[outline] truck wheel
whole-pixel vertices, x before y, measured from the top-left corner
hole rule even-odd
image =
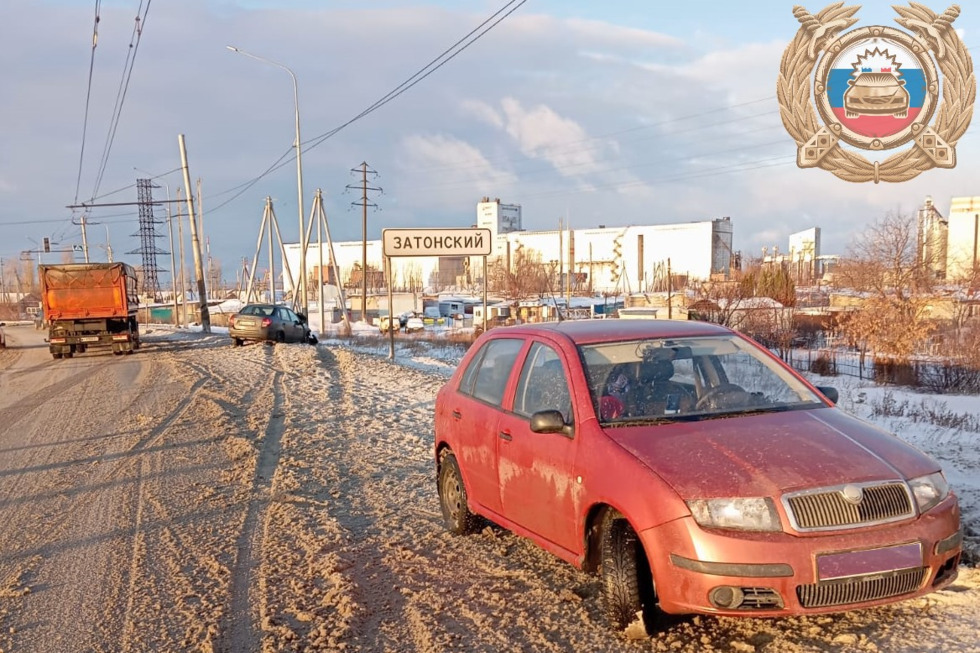
[[[74,352],[70,351],[63,353],[64,358],[73,358],[74,354]]]
[[[649,635],[655,633],[656,596],[651,573],[641,542],[627,520],[617,513],[610,511],[603,521],[600,549],[601,606],[608,623],[616,630],[623,630],[636,620],[639,612],[645,632]]]
[[[53,359],[62,359],[63,356],[62,353],[58,352],[59,353],[52,352],[52,355]]]

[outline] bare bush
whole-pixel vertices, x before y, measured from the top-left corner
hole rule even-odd
[[[946,402],[923,399],[916,404],[907,399],[899,401],[892,392],[884,392],[880,399],[872,400],[870,404],[874,416],[903,418],[913,422],[933,425],[945,428],[956,429],[973,432],[980,432],[980,416],[970,413],[957,413],[950,410]]]

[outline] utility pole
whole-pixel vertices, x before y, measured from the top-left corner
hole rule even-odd
[[[89,253],[87,239],[87,235],[85,215],[84,212],[81,218],[81,233],[83,248],[84,262],[89,264]]]
[[[352,202],[352,206],[362,206],[362,285],[361,318],[363,322],[367,322],[367,246],[366,242],[367,212],[368,207],[377,208],[377,204],[368,202],[368,192],[383,192],[382,188],[368,186],[368,174],[376,178],[379,174],[370,168],[365,161],[356,168],[351,169],[352,173],[361,172],[361,185],[362,195],[360,201]],[[358,186],[347,185],[347,190]]]
[[[207,294],[205,280],[203,274],[203,266],[200,242],[198,235],[197,224],[195,216],[193,195],[191,191],[190,176],[187,160],[187,155],[183,134],[179,134],[178,139],[185,185],[188,190],[187,204],[191,228],[191,235],[195,269],[195,275],[199,297],[202,329],[204,333],[211,333],[209,312],[207,302]]]
[[[184,240],[182,226],[183,221],[180,203],[181,195],[181,188],[178,187],[176,191],[177,207],[177,215],[180,265],[179,279],[181,290],[182,326],[186,329],[188,325],[187,302],[186,292],[187,290],[186,275],[185,273],[186,267],[184,247]]]

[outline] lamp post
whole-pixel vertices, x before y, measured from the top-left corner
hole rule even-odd
[[[306,273],[306,260],[307,244],[305,238],[302,168],[298,87],[296,76],[291,69],[282,64],[250,53],[228,44],[227,49],[251,58],[277,67],[287,72],[292,79],[294,94],[295,133],[295,143],[297,167],[297,175],[299,231],[300,256],[299,271],[299,283],[301,287],[302,308],[300,312],[306,313],[308,305]],[[298,304],[297,297],[298,288],[294,288],[294,304]]]

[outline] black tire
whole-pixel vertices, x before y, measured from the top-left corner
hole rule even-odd
[[[445,525],[448,531],[455,535],[464,535],[475,531],[478,523],[477,517],[469,511],[467,503],[467,495],[455,455],[446,449],[440,457],[440,462],[438,482],[438,492]]]
[[[275,342],[278,343],[284,343],[286,342],[285,333],[282,331],[276,333],[275,338]]]
[[[316,335],[311,332],[307,334],[307,343],[311,345],[317,345],[318,343],[318,339]]]
[[[641,613],[643,626],[648,635],[654,634],[656,627],[656,594],[650,569],[641,542],[627,520],[617,513],[611,512],[606,517],[603,524],[600,549],[601,608],[610,626],[616,630],[622,630],[637,620],[637,613]]]
[[[243,343],[241,339],[233,336],[232,341],[232,346],[235,347],[241,347]]]
[[[63,354],[61,353],[52,353],[53,360],[54,359],[61,359],[63,358]]]

